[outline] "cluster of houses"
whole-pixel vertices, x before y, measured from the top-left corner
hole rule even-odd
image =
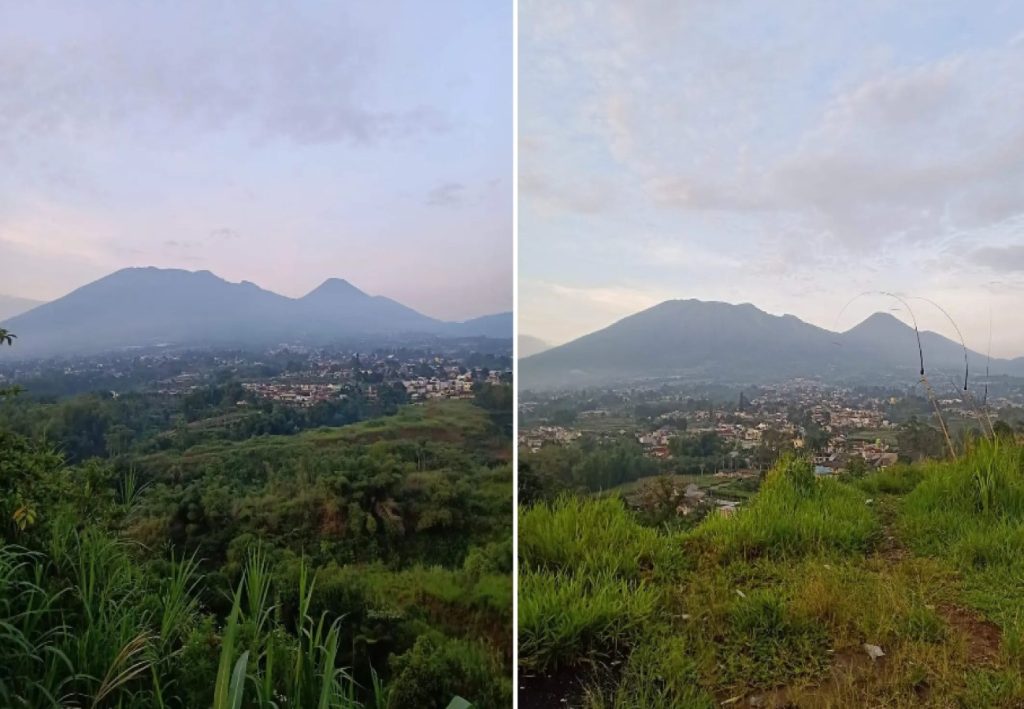
[[[519,432],[519,446],[528,449],[532,452],[536,452],[547,443],[562,444],[567,444],[581,437],[581,432],[560,426],[540,426]]]
[[[696,424],[681,432],[678,425],[679,418],[666,415],[658,417],[658,421],[672,421],[677,425],[665,424],[652,431],[635,433],[636,439],[649,457],[666,460],[671,457],[671,441],[678,436],[697,436],[703,433],[714,432],[731,451],[729,455],[735,458],[758,447],[770,432],[777,434],[779,439],[790,441],[796,450],[805,449],[804,430],[786,419],[784,415],[775,414],[770,420],[758,420],[752,416],[729,416],[698,411],[691,419]],[[818,474],[834,474],[846,469],[851,459],[860,457],[869,468],[887,467],[898,462],[898,451],[880,440],[874,442],[847,438],[846,434],[838,430],[837,420],[852,429],[870,427],[878,429],[891,427],[877,412],[847,409],[822,426],[829,434],[828,444],[813,458]],[[520,433],[520,444],[534,452],[547,444],[568,444],[582,436],[580,430],[552,425],[533,427]],[[746,471],[741,469],[727,475],[741,475]],[[748,420],[736,422],[737,418]],[[627,434],[622,429],[620,435]]]
[[[819,475],[829,475],[838,474],[848,469],[851,461],[860,457],[864,462],[865,466],[871,468],[882,468],[891,466],[898,462],[898,453],[884,444],[869,444],[861,446],[857,444],[847,451],[837,450],[824,453],[813,458],[815,466],[815,473]]]
[[[473,378],[471,374],[460,374],[450,379],[444,379],[437,377],[418,377],[402,382],[411,401],[417,401],[431,399],[470,398],[473,396]]]
[[[835,428],[850,429],[877,429],[895,427],[888,420],[884,419],[879,411],[845,408],[828,409],[828,419],[820,423],[830,425]]]
[[[308,383],[304,384],[268,381],[260,382],[242,383],[243,388],[259,397],[294,406],[309,407],[318,403],[345,397],[342,385],[336,384]]]
[[[477,369],[472,371],[464,371],[457,367],[446,367],[440,372],[441,376],[419,376],[401,381],[411,401],[419,401],[431,399],[448,399],[473,398],[474,386],[478,381],[496,385],[502,382],[500,372]]]

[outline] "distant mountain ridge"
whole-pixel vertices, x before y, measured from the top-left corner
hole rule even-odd
[[[519,381],[524,389],[572,388],[665,377],[744,383],[763,383],[801,377],[837,382],[869,382],[887,378],[906,379],[919,377],[919,356],[913,329],[888,313],[877,313],[844,333],[836,333],[807,323],[791,315],[773,316],[748,303],[739,305],[695,300],[671,300],[627,317],[603,329],[519,361]],[[963,379],[964,350],[960,343],[924,330],[920,334],[926,369],[944,377],[935,384],[948,389],[949,377]],[[991,361],[991,373],[1024,376],[1024,358]],[[975,352],[967,353],[974,377],[984,372],[986,357]]]
[[[459,323],[435,319],[386,297],[369,295],[343,279],[329,279],[302,298],[291,298],[266,290],[251,282],[231,283],[207,271],[149,268],[126,268],[86,285],[61,298],[2,321],[2,325],[19,336],[16,356],[31,357],[73,353],[85,354],[126,348],[160,345],[256,345],[298,340],[324,344],[346,338],[411,334],[474,337],[512,337],[512,313],[496,314]]]
[[[530,335],[520,334],[517,339],[518,348],[517,353],[520,359],[528,357],[550,349],[551,345],[539,338]]]
[[[15,317],[36,307],[44,302],[19,297],[0,294],[0,322]]]

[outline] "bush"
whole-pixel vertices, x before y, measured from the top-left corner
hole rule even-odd
[[[446,707],[454,696],[460,696],[480,707],[512,706],[511,681],[503,676],[500,660],[479,643],[429,634],[418,638],[413,648],[402,655],[391,658],[395,677],[389,689],[388,707]]]

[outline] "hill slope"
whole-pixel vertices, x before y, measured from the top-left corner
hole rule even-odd
[[[504,312],[480,317],[461,322],[447,324],[446,333],[455,336],[482,336],[500,338],[511,338],[513,330],[513,312]]]

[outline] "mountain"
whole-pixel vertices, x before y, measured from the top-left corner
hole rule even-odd
[[[672,300],[627,317],[606,328],[520,361],[519,374],[523,387],[537,389],[596,385],[642,379],[676,377],[694,380],[740,383],[761,383],[799,377],[816,377],[835,382],[869,382],[887,378],[907,379],[919,376],[918,348],[913,329],[891,315],[877,313],[845,333],[836,333],[804,322],[792,315],[773,316],[748,303],[739,305],[695,300]],[[964,347],[933,332],[920,333],[926,368],[944,378],[934,384],[946,388],[949,376],[963,380]],[[992,360],[992,373],[1024,375],[1024,361]],[[968,355],[975,377],[984,370],[985,356],[972,352]]]
[[[497,338],[511,338],[513,330],[513,312],[504,312],[496,314],[488,315],[457,323],[450,323],[446,332],[452,335],[461,336],[481,336]]]
[[[540,339],[529,335],[522,334],[518,336],[518,356],[520,359],[534,355],[549,349],[552,346]]]
[[[38,301],[12,296],[8,296],[0,294],[0,322],[14,317],[30,310],[42,304],[42,301]]]
[[[302,319],[310,335],[325,329],[357,333],[420,332],[437,332],[444,329],[445,323],[422,314],[391,299],[381,296],[370,296],[343,279],[331,278],[299,300]]]
[[[342,279],[330,279],[302,298],[289,298],[264,289],[248,281],[233,284],[207,271],[148,268],[126,268],[78,289],[63,297],[3,321],[3,326],[18,335],[17,355],[28,357],[70,353],[86,354],[132,347],[159,345],[257,345],[299,340],[324,343],[351,337],[409,334],[438,335],[487,336],[512,338],[510,318],[505,331],[484,317],[481,323],[450,323],[431,318],[386,297],[369,295]]]

